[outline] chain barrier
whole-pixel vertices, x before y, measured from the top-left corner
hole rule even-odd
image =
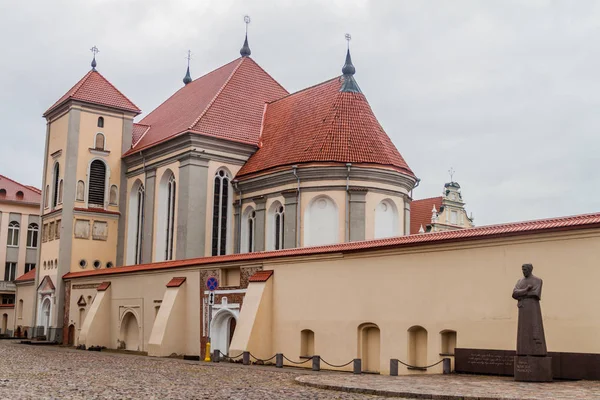
[[[350,361],[347,363],[341,365],[337,365],[331,364],[326,361],[322,358],[320,360],[327,365],[331,367],[337,368],[341,368],[349,365],[354,362],[354,359]]]
[[[228,359],[234,361],[239,357],[241,357],[243,354],[243,352],[236,356],[230,356],[226,354],[225,355],[222,351],[218,350],[222,357],[227,360]]]
[[[312,357],[300,362],[296,362],[289,359],[284,355],[283,354],[283,358],[289,362],[293,364],[300,365],[305,363],[309,361],[312,361]]]
[[[423,369],[427,369],[435,366],[443,362],[445,360],[443,359],[435,363],[428,366],[421,367],[417,366],[410,365],[406,363],[405,363],[398,359],[394,359],[394,360],[399,362],[407,367],[412,368]]]
[[[271,358],[265,359],[260,359],[256,357],[251,353],[248,354],[257,361],[266,362],[273,360],[276,356],[277,355],[272,356]]]

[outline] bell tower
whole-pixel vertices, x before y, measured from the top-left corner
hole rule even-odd
[[[125,218],[121,214],[120,190],[125,190],[125,176],[121,158],[122,153],[131,147],[133,120],[141,111],[102,75],[97,70],[96,56],[98,50],[95,45],[91,50],[94,55],[89,72],[43,114],[47,122],[42,193],[42,239],[40,248],[36,280],[37,288],[33,326],[37,326],[34,335],[61,342],[64,332],[72,322],[65,318],[65,305],[70,293],[70,286],[66,288],[61,277],[66,273],[93,269],[110,268],[116,265],[120,220]]]

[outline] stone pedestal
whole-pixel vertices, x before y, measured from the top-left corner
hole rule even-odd
[[[514,356],[514,375],[515,381],[532,382],[550,382],[553,380],[552,361],[552,357],[542,356]]]

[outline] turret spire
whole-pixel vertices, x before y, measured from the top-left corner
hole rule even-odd
[[[247,57],[251,55],[251,51],[248,44],[248,34],[247,36],[248,30],[248,26],[251,20],[249,16],[247,14],[244,18],[244,21],[246,25],[245,40],[242,48],[240,49],[240,53],[242,57]]]
[[[186,85],[192,82],[192,79],[190,73],[190,68],[191,52],[192,51],[188,50],[187,61],[187,71],[185,76],[183,80],[183,83]]]
[[[93,59],[91,63],[92,71],[96,71],[97,62],[96,61],[95,57],[98,52],[99,52],[98,48],[94,45],[90,50],[93,54]]]
[[[351,35],[347,33],[345,37],[347,41],[347,52],[346,56],[345,63],[342,69],[343,77],[343,84],[340,91],[344,92],[348,92],[361,93],[360,89],[354,78],[356,70],[352,62],[349,48],[349,44],[351,39]]]

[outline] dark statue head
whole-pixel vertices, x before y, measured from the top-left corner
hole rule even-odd
[[[533,268],[532,264],[523,264],[522,267],[523,274],[526,278],[527,277],[531,276]]]

